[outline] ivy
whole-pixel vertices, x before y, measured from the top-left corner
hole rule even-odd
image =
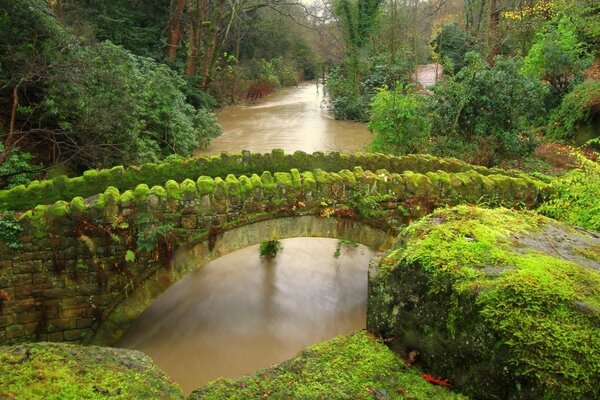
[[[17,250],[21,248],[22,244],[20,238],[23,229],[20,225],[16,219],[16,215],[14,212],[7,211],[0,213],[0,239],[9,249],[13,250]]]

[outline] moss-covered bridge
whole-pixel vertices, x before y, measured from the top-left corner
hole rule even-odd
[[[535,207],[544,183],[524,174],[468,165],[458,161],[425,156],[394,157],[385,155],[302,153],[287,154],[275,149],[271,154],[259,155],[246,152],[209,158],[203,157],[135,167],[86,172],[80,177],[71,178],[61,177],[0,192],[0,209],[15,211],[15,221],[4,218],[6,228],[0,244],[0,344],[39,340],[112,344],[145,307],[171,284],[199,265],[237,249],[267,240],[299,236],[317,236],[349,239],[381,250],[389,247],[399,228],[441,206],[479,203],[520,207]]]

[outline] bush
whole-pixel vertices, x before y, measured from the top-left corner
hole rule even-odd
[[[600,166],[597,162],[591,161],[580,155],[578,157],[581,163],[580,167],[553,181],[550,186],[550,194],[544,203],[539,207],[539,211],[543,214],[558,220],[564,221],[570,224],[593,230],[600,232],[600,187]]]
[[[560,107],[555,110],[551,117],[548,132],[551,137],[555,139],[566,140],[574,140],[579,130],[589,131],[591,137],[600,135],[600,126],[598,126],[598,119],[600,119],[600,81],[590,81],[581,84],[575,87],[572,92],[565,96],[561,103]]]
[[[467,52],[472,51],[477,51],[479,47],[475,38],[462,30],[457,23],[445,25],[438,32],[430,44],[433,51],[443,63],[444,67],[444,73],[449,74],[454,74],[459,72],[465,65],[465,61],[464,57]]]
[[[430,119],[426,112],[428,96],[414,93],[405,94],[399,86],[393,90],[381,89],[373,99],[371,104],[372,110],[371,121],[368,126],[375,136],[370,147],[376,151],[397,154],[405,154],[423,152],[427,149],[430,127]]]
[[[576,84],[583,80],[583,75],[581,71],[591,65],[592,60],[585,48],[585,44],[579,41],[574,24],[565,15],[556,20],[551,21],[546,32],[538,34],[537,41],[530,50],[525,60],[523,69],[525,73],[536,78],[548,81],[553,89],[548,104],[553,107],[558,105],[560,101],[572,88]]]
[[[33,171],[40,168],[40,166],[31,162],[33,155],[27,152],[21,152],[18,148],[14,148],[8,157],[0,166],[0,188],[8,188],[23,184],[27,184],[36,178],[36,174],[28,171]],[[4,150],[4,146],[0,142],[0,153]]]
[[[432,152],[446,156],[455,156],[471,162],[487,165],[498,163],[501,159],[530,154],[536,145],[531,129],[544,113],[543,100],[546,90],[537,79],[524,75],[521,71],[521,61],[517,58],[511,59],[500,56],[496,57],[494,67],[486,64],[478,53],[468,53],[465,58],[469,63],[458,74],[433,86],[434,93],[431,104],[431,112],[434,116],[431,130],[435,136]]]
[[[186,82],[166,66],[145,58],[136,56],[108,41],[94,46],[76,47],[50,80],[48,95],[43,104],[44,114],[43,121],[47,126],[56,125],[70,139],[74,147],[72,155],[80,167],[93,167],[118,164],[133,164],[156,160],[174,153],[191,156],[193,150],[220,133],[215,118],[208,112],[196,109],[186,101]]]
[[[281,242],[277,240],[273,240],[261,243],[259,248],[261,257],[270,258],[274,258],[279,252],[282,249]]]

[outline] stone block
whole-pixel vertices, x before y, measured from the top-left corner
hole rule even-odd
[[[74,329],[76,330],[71,330],[65,331],[63,335],[64,339],[64,341],[79,341],[82,339],[86,332],[86,330],[80,329]]]

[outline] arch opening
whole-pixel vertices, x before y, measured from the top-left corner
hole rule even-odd
[[[172,285],[188,274],[212,261],[235,251],[270,240],[276,240],[300,237],[319,237],[346,240],[360,244],[377,251],[384,251],[392,246],[394,238],[389,232],[355,220],[332,218],[324,218],[308,215],[306,216],[276,218],[252,223],[222,232],[210,247],[207,240],[195,243],[183,243],[176,251],[170,262],[169,268],[162,268],[155,271],[129,293],[124,298],[101,323],[93,336],[87,342],[88,344],[107,345],[115,345],[132,323],[149,305]]]
[[[187,393],[220,377],[235,377],[263,369],[292,357],[303,348],[366,327],[369,262],[376,252],[362,245],[326,238],[299,237],[281,240],[282,248],[274,258],[260,257],[259,244],[229,253],[193,271],[172,285],[151,304],[132,324],[116,345],[141,351],[147,354]],[[339,256],[335,256],[339,246]]]

